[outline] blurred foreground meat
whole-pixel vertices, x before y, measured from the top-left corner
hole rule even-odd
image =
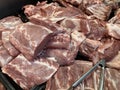
[[[48,42],[48,49],[46,51],[46,55],[49,57],[55,57],[57,61],[60,65],[69,65],[74,62],[74,60],[77,54],[79,47],[80,44],[85,40],[85,36],[82,34],[76,31],[72,32],[69,36],[69,33],[67,36],[69,37],[65,37],[64,35],[66,34],[64,34],[63,33],[63,37],[59,36],[61,34],[59,34],[54,37],[55,39],[54,41],[53,38],[49,44]],[[51,46],[54,48],[49,47]],[[79,39],[80,38],[82,39]],[[59,46],[61,47],[58,47]]]
[[[0,90],[6,90],[6,89],[0,81]]]
[[[33,86],[41,84],[45,82],[51,78],[52,76],[57,70],[59,66],[55,61],[55,59],[53,58],[44,58],[38,59],[34,61],[31,61],[31,62],[26,59],[21,53],[19,56],[18,56],[8,64],[2,68],[3,73],[7,74],[9,76],[19,85],[25,90],[31,90],[29,89],[33,87]]]
[[[120,14],[119,10],[118,10],[115,16],[108,21],[110,22],[106,25],[108,30],[109,35],[115,38],[116,39],[120,39]]]

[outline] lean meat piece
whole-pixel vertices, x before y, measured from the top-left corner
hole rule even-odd
[[[91,58],[93,57],[93,55],[102,44],[101,42],[96,40],[86,39],[86,40],[81,43],[83,44],[81,44],[79,49],[80,53],[84,54],[83,55],[88,57]]]
[[[46,90],[68,90],[69,87],[77,80],[92,67],[92,63],[87,61],[78,61],[77,59],[73,65],[62,67],[60,67],[56,73],[47,83]],[[104,90],[119,90],[120,86],[119,87],[120,79],[120,70],[113,69],[107,68],[105,70],[105,77],[104,86]],[[75,88],[73,89],[76,90],[98,90],[99,86],[100,76],[101,68],[100,70],[99,68],[95,71],[89,76],[79,85]]]
[[[102,3],[103,0],[88,0],[90,1],[86,0],[64,0],[66,2],[71,4],[75,6],[79,6],[80,5],[85,7],[85,6],[89,5]],[[62,2],[63,0],[56,0],[54,1]]]
[[[81,29],[80,22],[82,21],[78,18],[66,18],[60,22],[60,26],[62,27],[67,31],[71,32],[72,31],[76,31],[74,30],[80,31]]]
[[[118,53],[111,61],[106,63],[106,65],[109,69],[110,68],[120,69],[120,50]]]
[[[120,76],[119,78],[120,74],[120,70],[114,69],[106,68],[105,73],[105,77],[104,86],[104,90],[119,90],[120,86],[119,84],[120,82]],[[98,71],[94,72],[94,82],[93,80],[95,88],[93,89],[97,90],[99,86],[99,84],[100,78],[99,80],[100,74],[100,70],[96,70]]]
[[[48,44],[49,47],[47,47],[48,49],[46,51],[46,55],[49,57],[55,57],[55,58],[60,65],[71,65],[69,64],[73,63],[79,49],[79,46],[86,38],[83,34],[77,31],[73,31],[75,32],[72,32],[69,36],[66,34],[68,37],[67,38],[68,40],[66,41],[71,40],[68,42],[64,42],[68,44],[63,44],[63,42],[60,42],[60,39],[63,40],[67,39],[64,37],[62,37],[58,35],[56,39],[56,41],[53,41],[49,43]],[[57,44],[52,44],[52,47],[58,47],[56,48],[50,48],[51,43],[59,43]],[[64,50],[63,48],[59,48],[58,46],[63,47],[64,45]],[[63,34],[64,36],[66,35],[64,34]]]
[[[76,16],[80,14],[84,15],[84,13],[80,10],[76,8],[71,6],[67,7],[60,7],[57,3],[53,3],[47,4],[45,3],[43,4],[40,3],[36,5],[37,6],[29,5],[25,6],[25,13],[28,17],[30,19],[32,17],[39,19],[41,19],[46,20],[46,19],[50,20],[55,23],[60,21],[68,17],[69,18]]]
[[[9,53],[11,56],[16,57],[20,52],[11,44],[9,40],[9,36],[11,32],[12,31],[14,30],[6,30],[2,32],[2,39],[3,45]]]
[[[57,70],[59,66],[55,61],[55,59],[53,58],[42,58],[32,61],[27,60],[21,53],[19,56],[18,56],[8,64],[2,68],[2,72],[8,75],[9,76],[19,85],[25,90],[31,90],[29,89],[33,87],[33,86],[41,84],[45,82],[50,79]]]
[[[86,19],[88,20],[84,19],[81,21],[81,31],[85,34],[87,38],[95,40],[100,40],[105,37],[108,36],[107,31],[104,24],[105,24],[105,22],[97,20],[98,19]],[[84,26],[83,27],[83,25],[84,25]],[[85,29],[85,30],[84,31],[84,29]]]
[[[103,42],[103,46],[102,44],[98,49],[99,57],[102,59],[103,58],[109,61],[110,60],[112,60],[118,53],[120,49],[120,45],[119,47],[120,43],[120,41],[119,40],[111,39],[113,38],[109,39],[104,40],[106,41],[101,41]]]
[[[100,41],[98,41],[87,39],[80,45],[80,47],[79,51],[84,55],[90,58],[90,61],[91,59],[94,63],[100,60],[101,59],[106,59],[104,60],[109,61],[113,59],[118,53],[120,49],[120,45],[119,47],[120,43],[120,41],[113,39],[107,39]]]
[[[11,56],[10,55],[6,49],[2,46],[0,46],[0,67],[2,67],[6,65],[8,63],[14,58]]]
[[[57,60],[57,64],[58,63],[61,65],[69,65],[74,62],[74,60],[76,56],[76,52],[70,52],[69,50],[61,49],[49,49],[47,50],[46,51],[46,55],[49,57],[53,57]]]
[[[108,19],[112,9],[111,7],[104,4],[94,4],[96,5],[91,5],[86,8],[86,13],[89,13],[87,14],[93,17],[97,18],[101,20],[107,20]]]
[[[31,60],[36,57],[39,52],[43,49],[51,37],[53,33],[53,31],[52,31],[49,29],[48,29],[45,27],[38,25],[40,26],[30,23],[26,23],[24,24],[23,24],[17,27],[15,31],[11,33],[10,37],[10,41],[16,48],[17,49],[22,53],[23,53],[24,56],[29,60]]]
[[[3,84],[0,82],[0,90],[6,90]]]
[[[56,73],[47,83],[46,90],[68,90],[68,87],[69,89],[71,85],[77,80],[92,67],[92,63],[90,62],[85,61],[81,61],[77,60],[79,61],[75,61],[73,65],[68,66],[60,67]],[[73,90],[88,90],[86,89],[93,90],[90,88],[93,88],[93,82],[91,74],[89,77],[85,79],[81,85],[77,87],[78,88]]]
[[[9,17],[4,18],[0,20],[0,31],[3,31],[9,29],[7,30],[11,30],[15,29],[16,26],[20,24],[22,24],[22,22],[20,18],[18,17],[13,16],[9,16]]]
[[[106,25],[108,32],[108,34],[116,39],[120,39],[120,11],[119,8],[115,16],[109,20],[107,24]]]
[[[1,41],[2,43],[0,43],[1,45],[3,43],[3,46],[7,49],[10,54],[10,55],[14,56],[18,55],[18,52],[9,41],[9,34],[15,29],[17,25],[22,24],[22,22],[19,17],[11,16],[4,18],[0,20],[0,40],[3,40]]]
[[[51,31],[56,31],[56,33],[62,32],[64,32],[64,29],[60,27],[60,25],[56,23],[53,23],[53,22],[49,20],[45,20],[39,19],[32,17],[30,20],[30,22],[38,25],[43,26],[47,28],[53,30]],[[57,31],[58,31],[59,32],[57,32]]]
[[[76,30],[84,34],[87,38],[95,40],[100,40],[104,37],[108,36],[108,30],[105,28],[106,22],[95,19],[92,19],[88,17],[83,17],[85,16],[81,17],[78,17],[70,19],[69,18],[65,19],[62,21],[61,20],[60,26],[64,28],[65,30],[70,31],[75,31]]]

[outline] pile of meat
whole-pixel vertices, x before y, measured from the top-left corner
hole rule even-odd
[[[29,20],[29,22],[25,23],[22,22],[19,17],[11,16],[5,18],[0,21],[0,65],[2,72],[6,74],[10,77],[24,90],[29,90],[33,87],[41,84],[47,82],[45,90],[65,90],[69,89],[72,84],[77,80],[95,64],[102,59],[106,59],[106,66],[105,77],[104,90],[119,90],[120,86],[119,87],[120,81],[120,46],[120,12],[119,5],[117,0],[56,0],[53,2],[48,4],[46,1],[37,3],[36,6],[32,5],[27,5],[22,8],[26,9],[23,11]],[[98,90],[99,85],[100,69],[98,69],[83,81],[80,85],[75,88],[75,90]]]

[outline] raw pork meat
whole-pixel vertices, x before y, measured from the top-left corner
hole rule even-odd
[[[18,56],[8,64],[2,68],[2,72],[8,75],[9,76],[19,85],[25,90],[31,90],[29,89],[33,87],[33,86],[41,84],[45,82],[51,78],[52,76],[57,70],[59,66],[55,61],[55,59],[53,58],[41,58],[37,60],[31,61],[28,60],[21,54]]]
[[[3,31],[9,29],[7,30],[11,30],[15,29],[16,26],[20,24],[22,24],[22,22],[20,18],[18,17],[13,16],[9,16],[9,17],[4,18],[0,20],[0,31]]]
[[[6,30],[2,32],[2,39],[3,45],[8,51],[11,56],[16,57],[20,52],[11,44],[9,40],[9,36],[11,32],[12,31],[14,30],[8,31],[10,30]]]
[[[111,61],[106,63],[106,65],[109,69],[110,68],[120,69],[120,50],[118,53]]]
[[[92,67],[92,63],[87,61],[80,61],[76,60],[74,64],[70,66],[60,67],[56,73],[47,83],[46,90],[68,90],[73,83],[77,80]],[[120,71],[115,69],[106,68],[105,73],[104,89],[105,90],[119,90],[120,86],[119,87],[120,79]],[[99,86],[100,76],[101,69],[97,68],[99,69],[96,70],[84,80],[83,81],[82,83],[75,88],[73,89],[76,90],[98,90]]]
[[[6,65],[8,63],[14,58],[11,56],[10,55],[6,49],[2,46],[0,46],[0,67],[2,67]]]
[[[101,20],[107,20],[108,19],[111,12],[112,7],[111,9],[111,7],[104,4],[94,4],[96,5],[91,5],[86,8],[86,13],[89,13],[87,14],[93,17],[95,17]]]
[[[47,83],[46,90],[68,90],[73,83],[77,80],[92,67],[92,63],[87,61],[81,61],[77,60],[79,61],[75,61],[73,65],[68,66],[60,67],[56,73]],[[92,76],[90,74],[90,76],[86,78],[80,86],[79,85],[77,89],[74,90],[88,90],[86,89],[93,90],[90,88],[93,88],[93,83],[95,82],[91,82],[94,80],[92,80]]]
[[[11,56],[17,56],[19,53],[19,51],[15,49],[13,45],[10,43],[9,38],[10,33],[13,32],[13,31],[16,27],[17,25],[22,24],[22,22],[19,17],[11,16],[4,18],[0,20],[0,30],[1,36],[0,34],[1,38],[0,37],[1,41],[2,39],[3,45],[8,51]]]
[[[31,5],[29,5],[25,6],[25,13],[28,17],[30,19],[32,17],[39,19],[48,20],[46,19],[50,20],[55,23],[62,20],[66,18],[70,18],[76,16],[80,14],[84,15],[84,13],[80,10],[76,8],[71,6],[67,7],[60,7],[57,3],[53,3],[47,4],[44,2],[45,3],[40,3],[35,6]]]
[[[6,90],[2,83],[0,81],[0,90]]]
[[[105,77],[104,86],[104,90],[119,90],[120,86],[119,84],[120,82],[120,76],[119,78],[120,74],[120,70],[114,69],[106,68],[105,73]],[[100,74],[100,70],[96,70],[98,71],[94,72],[94,76],[92,77],[94,77],[94,81],[92,82],[94,82],[94,86],[95,88],[93,89],[97,90],[99,86],[99,84],[100,78],[99,80]]]
[[[49,57],[55,57],[55,58],[60,65],[71,65],[69,64],[73,63],[79,49],[79,46],[86,38],[83,34],[77,31],[72,32],[69,36],[67,34],[66,32],[66,34],[68,37],[67,39],[69,39],[66,41],[71,40],[69,42],[65,42],[68,44],[64,44],[63,43],[66,38],[64,37],[63,36],[61,40],[61,38],[62,37],[58,35],[56,39],[56,41],[54,41],[50,42],[50,46],[48,42],[48,45],[49,46],[48,49],[46,51],[46,55]],[[59,44],[52,44],[52,47],[56,47],[58,48],[53,48],[51,49],[50,47],[51,43],[54,43],[52,42],[57,43]],[[64,46],[64,49],[62,48],[57,47],[60,45],[60,47],[63,47],[63,44]],[[63,41],[58,43],[58,41],[59,41],[62,40]]]
[[[11,56],[17,56],[19,53],[19,51],[15,49],[13,45],[10,43],[9,38],[10,33],[13,32],[13,31],[16,27],[17,25],[22,24],[22,22],[19,17],[11,16],[4,18],[1,20],[0,21],[0,34],[1,32],[0,36],[0,40],[2,40],[3,45],[8,51]]]
[[[16,48],[17,49],[22,53],[23,53],[24,56],[29,60],[31,60],[36,57],[39,52],[43,49],[49,40],[49,39],[52,35],[53,31],[52,31],[49,29],[48,29],[45,27],[38,25],[40,26],[30,23],[27,23],[23,24],[17,27],[15,31],[11,33],[10,37],[10,41]]]
[[[47,48],[58,49],[69,49],[70,45],[70,40],[71,42],[70,38],[70,35],[64,32],[65,33],[60,33],[52,37],[51,38],[48,45],[47,44]]]
[[[120,11],[119,8],[115,16],[110,19],[106,25],[106,26],[108,30],[108,34],[116,39],[120,39]]]

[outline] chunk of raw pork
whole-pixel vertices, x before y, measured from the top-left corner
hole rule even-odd
[[[25,90],[31,90],[29,89],[33,87],[33,86],[41,84],[45,82],[51,78],[52,76],[57,70],[59,66],[55,61],[55,59],[53,58],[43,58],[32,61],[27,60],[21,53],[19,56],[18,56],[8,64],[2,68],[3,73],[7,74],[9,76],[19,85]]]

